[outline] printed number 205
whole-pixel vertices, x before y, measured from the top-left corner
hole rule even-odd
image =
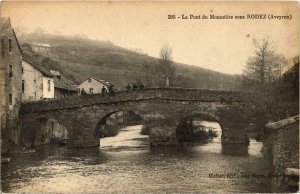
[[[168,15],[168,19],[176,19],[176,16],[174,15]]]

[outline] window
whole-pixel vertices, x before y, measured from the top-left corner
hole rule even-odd
[[[91,82],[91,78],[90,79],[89,77],[88,82]]]
[[[1,54],[3,58],[5,54],[5,48],[4,39],[1,39]]]
[[[52,81],[48,80],[48,92],[52,91],[51,90],[51,82]]]
[[[77,88],[77,91],[80,96],[80,88]]]
[[[34,78],[34,84],[36,84],[36,80]]]
[[[12,105],[12,95],[13,94],[9,93],[9,105]]]
[[[12,65],[9,65],[9,78],[12,78],[13,74],[13,72]]]
[[[10,37],[8,40],[9,51],[11,54],[12,50],[12,39]]]
[[[25,89],[25,80],[22,80],[22,93],[24,93]]]
[[[93,88],[90,88],[90,93],[93,93]]]

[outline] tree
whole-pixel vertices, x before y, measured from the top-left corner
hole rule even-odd
[[[242,76],[238,78],[240,82],[239,86],[241,90],[243,90],[247,92],[252,103],[254,109],[249,110],[249,117],[253,120],[257,127],[255,128],[258,130],[263,128],[267,122],[278,120],[285,117],[288,107],[292,100],[286,98],[282,92],[283,88],[281,78],[281,66],[287,62],[284,56],[275,52],[271,42],[267,39],[264,39],[260,41],[253,40],[255,55],[249,57],[244,71]]]
[[[160,56],[159,63],[161,70],[165,75],[166,76],[174,76],[175,74],[175,67],[172,60],[173,58],[172,53],[172,49],[168,44],[164,44],[166,45],[163,45],[160,51],[159,56]]]
[[[144,77],[143,75],[142,79],[148,87],[152,87],[165,86],[166,81],[166,77],[167,77],[171,78],[169,79],[171,83],[170,85],[178,87],[195,87],[195,82],[194,80],[184,76],[180,75],[176,75],[176,70],[175,66],[173,62],[172,49],[168,44],[164,44],[160,50],[159,54],[160,58],[159,59],[154,61],[150,60],[148,61],[144,61],[142,64],[142,71],[145,72]]]
[[[175,67],[172,60],[172,49],[168,44],[164,44],[160,50],[159,54],[160,58],[158,61],[156,72],[159,77],[155,78],[158,79],[159,83],[160,86],[164,85],[165,76],[166,77],[170,77],[175,78]]]
[[[251,85],[260,85],[269,84],[280,77],[281,71],[281,67],[286,61],[286,60],[283,55],[278,54],[274,51],[272,47],[272,43],[267,39],[264,39],[260,41],[256,41],[254,38],[253,42],[255,47],[255,55],[251,57],[249,57],[246,66],[246,68],[243,75],[245,79],[246,79],[248,83],[251,82]]]

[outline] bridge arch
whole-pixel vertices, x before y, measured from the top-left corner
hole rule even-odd
[[[112,128],[116,126],[127,125],[138,124],[142,124],[143,120],[142,116],[141,116],[135,111],[123,109],[119,109],[121,110],[115,110],[111,112],[107,113],[96,122],[97,123],[94,130],[94,135],[99,138],[104,136],[106,135],[102,133],[102,129],[103,131],[105,127],[107,127],[111,126],[111,128]]]
[[[218,123],[220,126],[222,131],[222,124],[220,121],[219,117],[215,114],[211,112],[203,111],[193,111],[191,112],[179,121],[179,123],[176,128],[176,137],[179,142],[186,142],[192,141],[195,135],[194,126],[193,122],[195,118],[205,121],[209,121]]]
[[[53,118],[43,117],[40,118],[36,120],[38,120],[38,127],[36,131],[35,130],[34,138],[33,142],[34,146],[52,143],[61,143],[62,140],[67,140],[68,138],[68,130],[62,123],[57,120]]]

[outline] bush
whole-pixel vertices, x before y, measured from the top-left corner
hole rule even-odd
[[[217,132],[210,129],[208,132],[208,136],[211,137],[215,138],[216,137],[218,136]]]
[[[119,133],[120,127],[113,126],[109,127],[105,126],[106,127],[101,128],[99,134],[101,139],[102,138],[107,137],[111,137],[115,136]]]
[[[140,134],[145,135],[150,135],[151,130],[149,126],[146,126],[144,124],[141,130]]]

